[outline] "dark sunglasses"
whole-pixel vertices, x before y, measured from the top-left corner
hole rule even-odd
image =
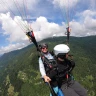
[[[46,49],[44,48],[49,49],[46,47],[42,47],[42,49]]]

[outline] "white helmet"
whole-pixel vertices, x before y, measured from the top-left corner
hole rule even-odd
[[[59,44],[55,46],[54,49],[54,53],[57,57],[58,54],[65,54],[69,52],[70,50],[70,48],[65,44]]]

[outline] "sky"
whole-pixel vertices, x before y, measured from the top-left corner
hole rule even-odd
[[[29,40],[25,33],[29,31],[29,30],[33,30],[36,40],[39,41],[46,38],[50,37],[59,36],[67,36],[65,35],[66,31],[66,28],[69,26],[71,30],[71,32],[70,36],[81,37],[96,35],[96,0],[0,0],[0,54],[3,54],[14,50],[18,50],[30,44]]]

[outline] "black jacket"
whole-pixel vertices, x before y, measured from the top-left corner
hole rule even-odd
[[[58,61],[57,62],[57,68],[56,68],[52,70],[49,70],[51,71],[47,73],[47,77],[48,75],[52,80],[53,81],[59,82],[58,83],[59,87],[60,85],[61,87],[62,83],[66,83],[71,80],[71,75],[72,71],[75,66],[75,62],[71,60],[66,59],[66,60],[62,62]],[[65,76],[68,75],[68,78]]]
[[[65,59],[67,60],[61,61],[63,62],[58,61],[58,67],[57,80],[60,86],[61,85],[63,84],[61,83],[66,83],[71,80],[71,75],[72,71],[75,66],[75,62],[71,60]]]

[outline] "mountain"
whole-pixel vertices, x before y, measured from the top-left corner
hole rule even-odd
[[[40,71],[39,73],[38,58],[39,55],[34,45],[32,44],[30,44],[30,45],[22,49],[6,53],[0,57],[0,96],[49,96],[49,91],[48,87],[43,81],[41,78]],[[71,50],[70,53],[71,54],[73,55],[73,59],[75,60],[76,64],[76,66],[73,72],[75,79],[81,83],[88,91],[89,96],[96,96],[96,82],[95,84],[96,78],[96,45],[95,40],[96,42],[96,36],[90,36],[88,37],[70,37],[70,39],[69,46]],[[48,43],[49,47],[49,50],[52,51],[54,46],[57,44],[64,43],[66,42],[66,37],[56,37],[52,38],[49,38],[42,41],[40,42],[44,42]]]

